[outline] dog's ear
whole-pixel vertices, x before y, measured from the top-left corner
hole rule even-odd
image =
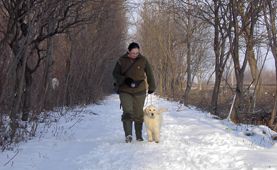
[[[144,112],[147,116],[148,114],[148,108],[147,106],[144,110]]]
[[[158,111],[158,115],[159,114],[169,109],[167,108],[163,109],[162,109]]]

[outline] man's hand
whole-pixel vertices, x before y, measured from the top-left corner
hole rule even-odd
[[[133,79],[128,77],[126,79],[125,77],[124,83],[128,85],[130,88],[133,81]]]

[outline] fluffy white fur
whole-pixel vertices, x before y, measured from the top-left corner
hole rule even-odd
[[[155,106],[151,105],[149,106],[147,106],[144,111],[144,119],[146,130],[148,137],[148,141],[151,142],[152,142],[154,139],[156,143],[159,143],[160,131],[161,126],[163,119],[162,115],[161,113],[169,109],[166,108],[166,109],[157,110],[159,109]]]

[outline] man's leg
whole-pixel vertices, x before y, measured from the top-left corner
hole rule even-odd
[[[146,93],[138,93],[140,94],[135,94],[134,97],[134,115],[135,127],[136,139],[139,141],[143,141],[142,135],[143,119],[144,115],[143,110],[143,108],[146,96]]]
[[[132,140],[132,124],[134,119],[133,108],[133,99],[132,95],[131,95],[127,93],[121,92],[119,93],[121,104],[123,109],[123,113],[121,119],[121,120],[123,123],[123,127],[125,134],[126,140],[125,138],[126,143],[130,143]]]

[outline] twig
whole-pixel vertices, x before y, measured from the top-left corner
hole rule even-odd
[[[5,166],[13,159],[14,159],[19,152],[19,150],[17,150],[17,153],[6,163],[3,165]]]
[[[95,115],[99,115],[98,114],[93,112],[93,111],[88,112],[91,113]]]
[[[70,128],[69,126],[69,129],[76,125],[76,124],[82,120],[80,117]]]

